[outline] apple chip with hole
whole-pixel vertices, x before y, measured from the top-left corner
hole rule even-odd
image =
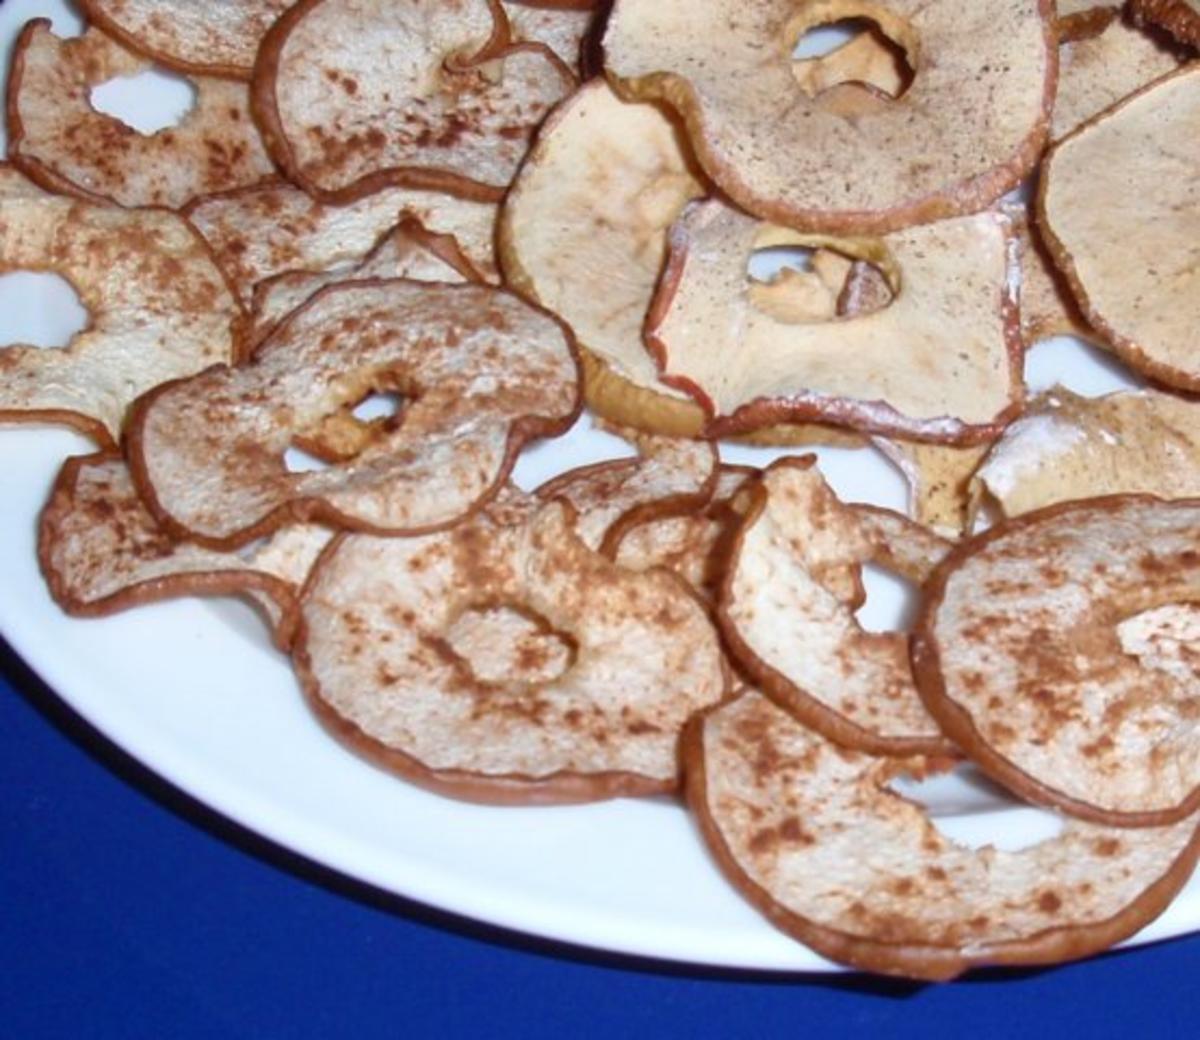
[[[901,777],[927,778],[944,768],[935,760],[874,756],[844,749],[801,725],[756,691],[705,713],[686,730],[683,750],[687,795],[708,846],[728,880],[777,927],[828,959],[865,970],[926,980],[946,980],[978,966],[1052,964],[1088,956],[1129,937],[1160,914],[1192,875],[1200,848],[1195,819],[1160,827],[1127,829],[1068,820],[1058,835],[1022,849],[970,848],[942,835],[924,808],[898,795],[888,785]]]
[[[949,547],[948,543],[900,515],[841,503],[823,480],[812,456],[781,461],[765,471],[760,485],[750,490],[750,500],[732,547],[718,607],[720,623],[733,655],[763,689],[802,721],[844,745],[889,754],[943,754],[952,751],[918,697],[908,658],[908,635],[900,632],[868,632],[861,627],[854,613],[866,601],[860,568],[871,561],[920,585]]]
[[[422,3],[418,0],[301,0],[276,23],[262,43],[254,77],[252,105],[272,155],[291,180],[316,196],[346,201],[390,183],[433,188],[493,201],[502,197],[545,114],[577,85],[573,74],[550,50],[540,44],[514,43],[502,7],[488,0],[467,0],[451,5]]]
[[[45,19],[27,24],[16,45],[8,83],[8,131],[10,160],[44,188],[132,207],[151,206],[179,208],[200,195],[259,183],[277,176],[250,116],[248,93],[245,84],[199,75],[188,80],[195,89],[195,104],[177,125],[146,135],[92,106],[90,90],[114,79],[135,76],[153,68],[149,61],[131,53],[93,28],[74,39],[58,39]]]
[[[1135,18],[1143,22],[1159,26],[1167,30],[1178,40],[1193,47],[1200,47],[1200,0],[1130,0],[1130,8]]]
[[[1194,62],[1143,89],[1087,123],[1057,144],[1044,163],[1038,201],[1038,222],[1057,266],[1063,271],[1088,321],[1112,351],[1136,370],[1172,387],[1200,391],[1200,359],[1195,340],[1200,321],[1200,133],[1200,65]]]
[[[249,79],[261,39],[277,19],[295,0],[181,0],[80,0],[86,18],[131,49],[167,66],[187,72],[238,79]]]
[[[848,239],[800,233],[757,221],[716,200],[691,204],[670,232],[670,258],[647,322],[646,334],[665,381],[689,391],[710,416],[705,433],[722,437],[784,422],[815,420],[872,432],[946,443],[975,443],[993,438],[1019,409],[1024,394],[1012,226],[1002,214],[990,212],[913,228],[878,239]],[[881,310],[812,319],[806,307],[790,312],[746,274],[751,256],[765,246],[799,246],[831,251],[875,266],[894,296]]]
[[[1200,805],[1200,499],[1165,502],[1148,496],[1113,496],[1055,505],[1000,524],[950,553],[928,584],[914,639],[914,669],[923,700],[949,737],[999,782],[1031,801],[1057,806],[1081,818],[1123,826],[1150,826],[1184,819]]]
[[[623,97],[669,103],[683,117],[698,159],[713,181],[746,211],[787,226],[842,233],[886,233],[918,223],[980,210],[1017,185],[1034,166],[1045,140],[1057,74],[1056,31],[1052,0],[1015,0],[969,6],[953,0],[898,0],[884,4],[863,0],[768,0],[748,6],[736,0],[698,4],[667,4],[654,0],[617,0],[604,39],[608,71]],[[835,92],[807,82],[809,68],[793,59],[793,47],[811,29],[855,18],[869,19],[904,56],[913,76],[901,95],[880,106],[867,85],[857,87],[870,101],[862,108],[844,105],[845,83]]]
[[[297,620],[299,590],[332,532],[316,525],[297,525],[281,529],[262,544],[243,554],[217,552],[176,540],[164,532],[138,496],[123,459],[115,453],[102,453],[68,459],[57,479],[39,523],[38,555],[42,571],[55,601],[68,613],[80,617],[104,616],[147,603],[192,595],[238,595],[250,599],[264,614],[280,649],[289,647]]]
[[[488,802],[573,802],[672,791],[678,786],[678,733],[691,714],[722,699],[726,691],[721,646],[703,608],[677,577],[661,571],[639,574],[620,569],[580,540],[570,506],[507,491],[481,512],[445,532],[414,538],[347,537],[323,558],[305,592],[302,629],[295,652],[296,670],[321,719],[353,747],[411,780],[455,797]]]
[[[314,521],[379,533],[414,533],[452,524],[476,509],[502,485],[522,445],[532,438],[562,433],[579,411],[577,360],[570,336],[556,320],[506,292],[488,287],[387,280],[326,287],[295,313],[260,346],[250,363],[234,368],[222,366],[161,388],[140,401],[130,431],[130,463],[142,497],[168,530],[214,548],[235,547],[291,521]],[[372,394],[399,394],[406,404],[398,415],[365,423],[352,411]],[[292,446],[333,461],[327,468],[292,472],[285,456]]]
[[[1012,424],[983,461],[972,481],[972,499],[996,503],[1004,516],[1016,516],[1060,502],[1121,493],[1148,493],[1164,498],[1200,497],[1200,404],[1156,391],[1120,392],[1097,398],[1084,398],[1058,386],[1033,400],[1025,414]]]
[[[115,445],[120,439],[128,408],[135,398],[156,385],[232,359],[236,333],[243,316],[205,244],[182,218],[165,211],[127,210],[43,192],[13,168],[0,164],[0,274],[24,270],[56,273],[70,284],[89,313],[88,325],[59,350],[19,344],[0,348],[0,421],[63,423],[78,428],[103,445]]]

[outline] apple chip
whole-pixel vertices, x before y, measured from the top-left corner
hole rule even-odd
[[[324,272],[360,263],[388,230],[407,220],[417,220],[430,234],[452,236],[480,279],[490,282],[499,281],[492,243],[497,211],[495,204],[466,200],[438,192],[388,187],[344,205],[323,204],[291,185],[271,185],[201,198],[185,210],[188,217],[213,248],[217,260],[248,305],[255,284],[288,271]]]
[[[1023,392],[1012,226],[1005,216],[990,212],[913,228],[878,239],[829,239],[763,224],[715,200],[691,204],[670,233],[670,258],[647,322],[646,339],[657,355],[664,381],[688,390],[711,416],[705,432],[720,437],[782,422],[817,420],[863,430],[945,443],[974,443],[994,437],[1019,408]],[[751,255],[765,245],[826,247],[874,264],[884,274],[895,297],[884,309],[827,320],[788,320],[759,304],[746,271]]]
[[[944,980],[981,966],[1049,964],[1084,957],[1129,937],[1160,914],[1189,879],[1200,851],[1196,821],[1133,830],[1068,820],[1059,835],[1017,851],[966,847],[941,834],[923,807],[898,795],[888,785],[902,776],[924,778],[941,771],[941,764],[923,759],[880,757],[846,750],[804,727],[754,690],[707,713],[687,728],[683,748],[687,796],[710,850],[729,881],[777,927],[827,958],[859,969],[919,979]]]
[[[578,368],[570,334],[551,317],[502,290],[473,285],[436,285],[400,279],[329,286],[297,311],[239,368],[220,366],[142,397],[131,421],[129,460],[142,497],[167,530],[213,548],[234,548],[290,522],[313,521],[379,533],[416,533],[451,524],[478,508],[503,483],[525,441],[565,431],[578,415]],[[403,397],[402,412],[382,422],[364,423],[352,412],[366,397],[391,393]],[[338,462],[323,469],[292,471],[284,455],[292,446]]]
[[[959,447],[875,438],[873,443],[902,473],[909,487],[909,511],[917,522],[950,539],[957,539],[970,527],[970,481],[989,449],[989,445]]]
[[[853,614],[866,601],[860,570],[867,561],[898,572],[920,585],[950,544],[896,513],[881,521],[876,511],[842,504],[821,478],[812,456],[781,461],[767,470],[752,496],[732,548],[717,613],[732,654],[769,695],[807,724],[846,746],[893,754],[945,754],[951,749],[917,695],[908,658],[908,636],[902,632],[865,632]]]
[[[1059,502],[1120,493],[1147,493],[1166,498],[1200,497],[1200,404],[1156,391],[1120,392],[1090,400],[1058,387],[1032,401],[1026,413],[1009,427],[978,470],[972,483],[974,498],[986,497],[998,504],[1005,516],[1015,516]]]
[[[1166,28],[1177,40],[1194,47],[1200,47],[1200,0],[1130,0],[1130,7],[1136,19]]]
[[[677,741],[682,724],[697,710],[721,700],[726,691],[720,642],[702,607],[676,576],[660,571],[638,574],[622,570],[582,543],[569,504],[559,501],[543,504],[511,490],[472,518],[442,533],[412,538],[347,537],[322,559],[305,593],[295,659],[301,682],[322,719],[352,746],[409,779],[449,795],[484,802],[570,802],[670,791],[678,786]]]
[[[186,72],[249,80],[261,39],[274,22],[295,0],[180,0],[79,0],[87,19],[129,48],[167,66]]]
[[[1038,203],[1038,221],[1057,266],[1062,270],[1090,324],[1119,357],[1136,370],[1171,386],[1200,391],[1200,357],[1195,348],[1195,329],[1200,326],[1200,138],[1200,65],[1193,63],[1143,89],[1079,128],[1053,148],[1044,164]]]
[[[252,103],[271,154],[292,180],[312,194],[333,201],[347,201],[389,184],[449,190],[470,197],[496,201],[502,197],[545,114],[577,85],[573,74],[551,51],[539,44],[513,44],[502,7],[490,0],[464,0],[452,5],[423,3],[418,0],[301,0],[277,21],[263,41],[255,71]]]
[[[525,41],[545,44],[578,78],[583,74],[585,41],[596,20],[596,8],[594,4],[581,6],[555,5],[542,5],[521,0],[502,0],[502,5],[508,19],[512,36],[517,41]]]
[[[1052,0],[1014,0],[969,6],[952,0],[898,0],[885,6],[853,0],[823,0],[798,5],[792,0],[769,0],[749,6],[736,0],[720,0],[702,5],[661,3],[657,0],[620,0],[614,8],[604,40],[608,71],[623,97],[667,102],[683,116],[698,159],[713,181],[749,213],[786,226],[841,233],[884,233],[946,217],[978,211],[1021,182],[1040,156],[1050,116],[1057,72],[1057,40]],[[871,20],[904,52],[915,75],[906,90],[881,108],[844,112],[812,95],[797,75],[792,47],[809,29],[861,15]]]
[[[12,167],[0,164],[0,274],[23,270],[52,271],[69,282],[90,314],[88,325],[59,350],[22,345],[0,347],[0,421],[59,422],[75,427],[105,446],[115,446],[121,435],[127,409],[134,399],[156,385],[232,359],[242,315],[207,247],[183,218],[165,211],[132,211],[43,192]]]
[[[132,206],[182,207],[195,196],[263,182],[277,175],[250,117],[247,88],[243,84],[210,77],[194,76],[195,105],[179,124],[147,136],[91,106],[90,90],[115,78],[134,76],[151,68],[151,62],[131,53],[93,28],[77,39],[59,39],[50,31],[50,22],[43,19],[28,22],[17,42],[8,81],[8,153],[11,161],[46,189]]]
[[[217,552],[176,540],[165,533],[139,499],[123,459],[118,454],[101,453],[67,459],[40,519],[38,551],[41,568],[55,601],[69,614],[82,617],[104,616],[143,604],[192,595],[242,595],[253,601],[266,616],[278,647],[287,650],[297,621],[299,590],[332,533],[316,525],[299,525],[283,528],[246,555]]]
[[[923,699],[948,736],[999,782],[1032,801],[1054,805],[1084,819],[1124,826],[1151,826],[1183,819],[1200,807],[1200,670],[1200,499],[1165,502],[1146,496],[1114,496],[1055,505],[1000,524],[950,553],[928,584],[914,639],[914,669]]]

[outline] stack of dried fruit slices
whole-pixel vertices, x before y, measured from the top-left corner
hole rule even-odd
[[[1200,527],[1194,324],[1200,154],[1195,150],[1197,71],[1187,9],[1096,4],[1056,15],[1048,2],[886,4],[827,56],[795,58],[791,43],[862,12],[828,4],[695,5],[684,15],[644,0],[614,6],[301,0],[186,7],[172,23],[136,0],[89,0],[87,33],[66,41],[35,20],[19,33],[8,80],[8,165],[0,170],[0,270],[51,270],[71,282],[92,320],[62,351],[0,347],[0,419],[76,427],[101,449],[66,461],[41,512],[37,559],[56,603],[84,617],[184,595],[241,595],[260,607],[315,716],[348,747],[403,778],[452,797],[491,803],[570,803],[685,791],[715,863],[770,921],[828,958],[871,970],[942,979],[981,964],[1042,963],[1086,955],[1130,936],[1169,905],[1197,858]],[[1017,795],[1070,817],[1057,837],[1012,852],[953,843],[890,784],[945,772],[966,759]],[[909,477],[912,516],[841,502],[806,454],[755,471],[722,463],[713,442],[725,436],[771,445],[875,445]],[[1025,390],[1024,355],[1041,338],[1068,331],[1112,351],[1154,386],[1097,399]],[[142,135],[90,103],[92,88],[161,63],[189,77],[197,103],[177,127]],[[525,445],[566,434],[585,400],[637,456],[569,471],[529,492],[510,480]],[[895,573],[923,590],[915,635],[868,632],[859,621],[866,566]],[[1007,194],[1037,171],[1035,203]],[[784,251],[791,264],[768,274],[757,264]]]

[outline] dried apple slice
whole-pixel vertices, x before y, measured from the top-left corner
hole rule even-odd
[[[909,488],[909,511],[917,522],[950,539],[958,539],[970,526],[970,481],[991,445],[958,447],[875,438],[873,443],[903,474]]]
[[[1200,497],[1200,404],[1156,391],[1120,392],[1090,400],[1059,387],[1032,400],[1025,414],[1011,425],[980,466],[972,483],[975,499],[986,495],[1007,516],[1015,516],[1063,501],[1123,493],[1145,493],[1167,498]]]
[[[1038,200],[1038,222],[1057,266],[1064,274],[1087,319],[1109,348],[1135,369],[1175,388],[1200,390],[1200,357],[1195,348],[1195,329],[1200,326],[1200,133],[1200,66],[1193,63],[1143,89],[1087,123],[1056,145],[1044,163]]]
[[[1195,47],[1200,47],[1200,0],[1130,0],[1130,8],[1136,19],[1166,28],[1177,40]]]
[[[359,263],[391,227],[413,218],[432,234],[452,236],[480,279],[490,282],[499,281],[493,246],[497,209],[494,204],[467,200],[439,192],[387,187],[344,205],[328,205],[289,185],[271,185],[201,198],[185,209],[188,217],[213,248],[215,256],[248,305],[255,284],[282,273],[300,271],[321,272]]]
[[[1200,728],[1196,708],[1200,677],[1200,500],[1163,501],[1146,496],[1115,496],[1056,505],[1002,523],[951,553],[929,582],[914,638],[914,669],[923,699],[948,736],[998,781],[1032,801],[1054,805],[1084,819],[1123,826],[1151,826],[1183,819],[1200,807]]]
[[[1086,38],[1105,30],[1120,13],[1125,0],[1057,0],[1057,23],[1060,39],[1065,42]]]
[[[978,211],[1021,182],[1036,162],[1045,140],[1057,75],[1057,41],[1052,0],[1007,0],[1003,5],[967,5],[949,0],[904,0],[883,5],[855,0],[824,0],[797,5],[791,0],[774,0],[749,7],[735,0],[704,4],[664,4],[655,0],[620,0],[613,9],[604,41],[608,72],[623,97],[667,102],[683,116],[698,159],[713,181],[748,212],[787,226],[841,233],[883,233],[949,216]],[[792,47],[808,29],[860,15],[872,20],[904,51],[916,74],[906,92],[877,111],[845,113],[808,94],[795,75]]]
[[[639,574],[619,569],[580,540],[570,506],[560,501],[543,504],[509,491],[478,515],[442,533],[416,538],[347,537],[323,558],[306,590],[295,661],[303,685],[322,720],[351,746],[406,778],[452,796],[487,802],[572,802],[675,790],[679,777],[677,745],[680,728],[695,711],[721,700],[726,691],[720,642],[701,605],[678,579],[662,571]]]
[[[107,447],[119,441],[129,404],[149,388],[234,358],[237,334],[244,317],[205,244],[183,218],[165,211],[130,211],[43,192],[12,167],[0,163],[0,274],[23,270],[55,272],[69,282],[90,314],[88,325],[59,350],[22,345],[0,347],[0,422],[60,422],[77,428]]]
[[[299,590],[332,532],[316,525],[297,525],[281,529],[266,542],[245,555],[216,552],[173,539],[164,532],[140,500],[122,457],[111,452],[68,459],[57,479],[39,523],[38,557],[54,600],[68,613],[82,617],[105,616],[147,603],[192,595],[240,595],[251,599],[267,617],[277,646],[288,649],[298,618]]]
[[[515,0],[501,0],[514,40],[545,44],[578,77],[583,75],[585,42],[596,20],[596,5],[575,6],[561,5],[543,5]]]
[[[948,549],[950,544],[896,513],[881,519],[875,512],[842,504],[825,484],[810,457],[780,461],[765,472],[760,486],[750,491],[750,502],[733,545],[719,601],[718,616],[732,653],[766,693],[803,721],[843,745],[889,754],[944,754],[953,751],[917,695],[908,658],[908,636],[902,632],[865,632],[853,615],[865,599],[860,567],[869,561],[899,572],[920,584]]]
[[[263,280],[255,286],[247,337],[252,346],[262,342],[286,316],[326,286],[337,283],[393,278],[406,278],[419,281],[457,283],[478,280],[473,267],[462,254],[452,236],[433,236],[411,218],[388,233],[359,264],[347,270],[339,269],[323,272],[291,271]]]
[[[246,85],[210,77],[192,77],[196,104],[179,124],[147,136],[91,106],[90,89],[115,78],[133,76],[151,68],[150,62],[131,53],[93,28],[77,39],[60,39],[52,33],[49,20],[30,21],[17,39],[8,81],[7,106],[9,159],[46,189],[127,205],[180,208],[196,196],[263,182],[278,176],[250,118]]]
[[[926,777],[939,771],[936,761],[871,756],[846,750],[798,724],[758,692],[752,691],[703,715],[686,730],[683,748],[687,795],[707,844],[725,875],[774,925],[827,958],[861,969],[919,979],[944,980],[981,966],[1050,964],[1087,956],[1131,936],[1161,913],[1192,875],[1200,849],[1195,819],[1169,826],[1130,830],[1067,820],[1059,835],[1017,851],[962,846],[941,834],[923,808],[888,789],[891,781],[904,776]]]
[[[185,72],[239,79],[249,79],[261,39],[276,20],[295,0],[204,0],[203,4],[190,0],[81,0],[80,5],[87,19],[128,48],[166,66]]]
[[[502,485],[522,445],[532,438],[564,432],[579,412],[578,369],[572,340],[558,321],[507,293],[487,287],[388,280],[328,286],[299,309],[257,350],[251,363],[235,368],[222,366],[161,388],[140,400],[130,425],[129,461],[141,494],[158,520],[171,531],[213,548],[233,548],[289,522],[319,520],[335,526],[382,533],[413,533],[449,525],[476,509]],[[405,407],[392,421],[367,425],[355,419],[351,410],[374,392],[403,394]],[[284,453],[293,446],[342,461],[323,470],[290,472]]]
[[[576,86],[575,77],[550,50],[539,44],[511,44],[509,25],[497,0],[467,0],[453,5],[427,4],[414,0],[301,0],[277,21],[263,41],[254,75],[252,104],[271,154],[292,180],[310,193],[330,201],[347,201],[389,184],[448,190],[469,197],[498,201],[514,175],[536,129],[548,111]]]
[[[837,239],[794,232],[758,222],[716,200],[691,204],[671,231],[669,261],[646,325],[647,342],[656,353],[664,381],[690,391],[710,417],[705,433],[723,436],[784,422],[812,420],[936,442],[971,443],[993,438],[1020,406],[1022,354],[1017,310],[1012,227],[1002,214],[991,212],[909,229],[880,239]],[[887,279],[896,298],[882,310],[825,321],[786,321],[756,305],[746,273],[750,256],[763,245],[827,246],[875,264]]]

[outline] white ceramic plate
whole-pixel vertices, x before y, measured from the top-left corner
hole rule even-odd
[[[775,931],[735,894],[714,868],[683,808],[670,800],[625,801],[571,808],[487,808],[449,801],[408,786],[357,758],[330,739],[307,711],[285,658],[271,648],[255,613],[234,601],[182,601],[149,607],[100,621],[71,621],[51,603],[35,563],[34,521],[63,457],[91,449],[87,441],[69,432],[35,427],[0,429],[0,462],[4,491],[0,522],[0,632],[59,695],[106,735],[166,779],[222,813],[290,849],[381,888],[467,916],[536,935],[607,950],[686,962],[752,969],[824,971],[832,966]],[[1050,814],[1012,805],[972,777],[953,776],[921,789],[943,829],[964,842],[1019,847],[1055,832]],[[879,456],[869,451],[821,450],[822,469],[843,497],[903,507],[902,481]],[[1036,387],[1062,378],[1080,392],[1099,393],[1127,384],[1121,374],[1070,341],[1057,341],[1037,350],[1028,371]],[[586,417],[571,435],[527,451],[518,468],[518,481],[528,487],[570,466],[625,452],[620,442],[591,430]],[[0,278],[0,344],[55,333],[62,301]],[[53,15],[59,32],[76,32],[79,21],[60,3],[8,0],[0,11],[0,41],[7,47],[21,22],[36,15]],[[1136,942],[1178,935],[1200,927],[1200,885],[1193,883]],[[865,609],[877,626],[899,612],[903,598],[895,586],[879,586]],[[161,100],[154,84],[125,85],[130,117]],[[777,454],[736,449],[726,457],[762,463]]]

